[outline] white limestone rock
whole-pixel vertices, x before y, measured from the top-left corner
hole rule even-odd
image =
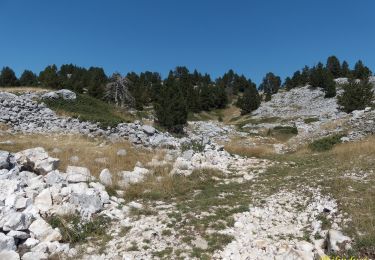
[[[4,250],[7,251],[17,250],[16,249],[16,247],[15,242],[13,237],[8,236],[3,233],[0,232],[0,252]]]
[[[53,229],[46,221],[41,218],[39,218],[32,223],[29,228],[30,232],[34,235],[35,238],[43,242],[48,242],[57,241],[61,240],[62,237],[59,230],[57,228]]]
[[[108,169],[103,169],[100,174],[99,177],[99,178],[101,182],[102,183],[106,186],[111,186],[112,184],[112,175]]]
[[[30,169],[40,174],[44,175],[49,172],[54,170],[58,168],[59,163],[59,159],[55,158],[49,157],[47,152],[42,147],[38,147],[36,148],[29,149],[16,153],[15,156],[15,160],[24,167],[28,169]]]

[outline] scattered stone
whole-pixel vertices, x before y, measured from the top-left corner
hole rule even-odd
[[[106,186],[111,186],[112,184],[112,175],[108,169],[103,169],[100,174],[99,177],[99,178],[101,182],[102,183]]]
[[[126,156],[127,152],[125,149],[120,149],[117,151],[117,155],[120,156]]]

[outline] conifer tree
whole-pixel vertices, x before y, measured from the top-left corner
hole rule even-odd
[[[329,56],[327,60],[326,67],[331,74],[332,74],[334,78],[339,78],[341,76],[342,70],[341,72],[341,67],[340,62],[336,56]]]
[[[158,99],[155,104],[155,109],[156,117],[155,121],[161,126],[172,132],[177,133],[183,132],[183,126],[187,123],[188,108],[182,91],[178,80],[175,80],[174,75],[170,73],[170,74],[164,85],[161,88],[160,95]]]
[[[49,65],[51,66],[47,66],[44,71],[40,72],[39,76],[39,80],[44,87],[55,88],[60,88],[61,86],[56,65]]]
[[[279,89],[281,85],[281,78],[275,75],[271,72],[268,73],[267,73],[259,87],[260,90],[263,90],[266,95],[272,95],[278,92]]]
[[[351,72],[349,66],[349,64],[345,61],[344,60],[341,66],[341,75],[342,77],[346,77],[347,78],[351,76]]]
[[[261,102],[259,94],[257,88],[253,85],[245,89],[243,96],[238,99],[237,105],[241,110],[241,114],[248,114],[255,110],[259,107]]]
[[[353,73],[353,75],[356,79],[360,79],[365,80],[369,78],[369,75],[370,77],[372,73],[370,69],[364,65],[362,61],[360,59],[355,65]]]
[[[18,80],[16,76],[14,71],[9,67],[4,67],[1,72],[0,75],[0,86],[18,86]]]
[[[38,84],[38,77],[33,72],[29,70],[25,70],[22,74],[19,80],[20,85],[23,86],[37,86]]]

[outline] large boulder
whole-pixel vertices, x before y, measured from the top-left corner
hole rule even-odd
[[[34,205],[41,213],[47,212],[51,209],[52,205],[52,200],[51,193],[49,188],[47,188],[43,190],[35,197],[34,204]]]
[[[104,184],[106,186],[111,186],[112,184],[112,176],[109,170],[107,169],[103,169],[100,174],[99,176],[100,182]]]
[[[42,147],[39,147],[35,148],[29,149],[16,153],[15,156],[15,160],[25,168],[27,169],[43,175],[51,171],[56,170],[59,164],[59,159],[55,158],[49,157],[47,152]]]
[[[28,229],[31,223],[32,219],[32,215],[21,212],[12,212],[14,213],[10,213],[7,217],[8,219],[4,224],[3,229],[4,231],[8,231],[15,230],[15,231],[26,230]]]
[[[60,89],[62,90],[48,92],[42,95],[41,98],[44,99],[57,99],[61,98],[65,100],[75,100],[76,98],[76,94],[72,91],[65,89]]]
[[[144,125],[143,124],[142,129],[147,135],[153,135],[156,131],[154,127],[148,125]]]
[[[19,260],[20,258],[19,254],[16,252],[12,250],[8,251],[10,250],[5,250],[0,252],[0,259],[13,260]]]

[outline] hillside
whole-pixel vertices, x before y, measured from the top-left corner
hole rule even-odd
[[[54,101],[43,100],[44,93],[16,93],[0,92],[0,252],[0,259],[154,259],[315,259],[326,256],[342,256],[375,257],[375,192],[373,188],[375,184],[375,111],[372,107],[346,114],[339,109],[336,98],[324,99],[324,91],[305,86],[287,91],[281,90],[249,115],[240,115],[234,107],[195,114],[194,121],[189,121],[182,136],[171,135],[130,112],[118,111],[106,103],[68,92]]]

